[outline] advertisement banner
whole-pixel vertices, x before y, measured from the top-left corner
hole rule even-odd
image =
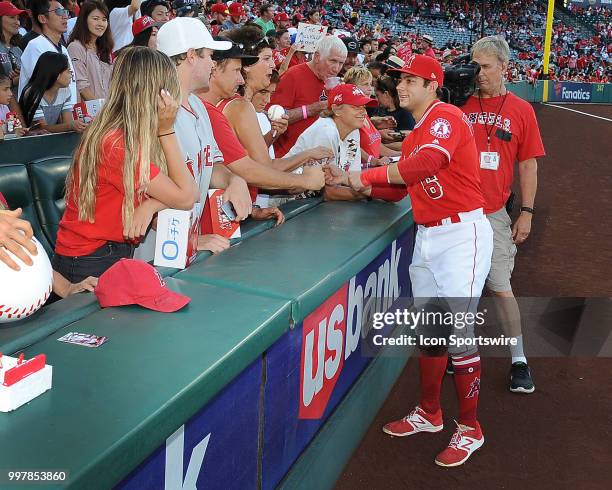
[[[274,488],[324,423],[372,359],[362,355],[362,340],[368,333],[363,327],[374,310],[383,310],[399,297],[412,297],[408,270],[414,246],[414,228],[410,228],[384,250],[377,258],[340,288],[313,312],[269,349],[266,358],[266,373],[264,423],[263,488]]]
[[[262,377],[262,363],[259,359],[246,369],[206,406],[186,423],[178,428],[162,445],[121,483],[115,488],[123,490],[167,490],[203,488],[219,490],[257,488],[258,428],[259,400]]]
[[[551,82],[552,88],[549,92],[549,102],[559,102],[582,103],[590,103],[592,99],[593,84],[568,82]]]

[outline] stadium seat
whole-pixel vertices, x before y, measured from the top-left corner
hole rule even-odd
[[[53,251],[42,229],[37,215],[32,191],[30,187],[28,173],[25,165],[18,164],[10,165],[6,165],[0,165],[0,191],[4,196],[8,204],[11,209],[22,208],[23,212],[22,217],[30,222],[36,237],[41,243],[50,256]]]
[[[73,158],[69,156],[58,156],[49,158],[36,160],[27,166],[34,198],[34,203],[42,229],[49,243],[54,247],[59,223],[65,208],[64,192],[65,188],[65,179]]]

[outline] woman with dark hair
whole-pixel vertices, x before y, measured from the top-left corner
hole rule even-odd
[[[376,96],[379,103],[379,108],[370,115],[381,116],[393,116],[397,124],[397,131],[410,131],[414,128],[415,120],[410,112],[400,107],[399,98],[396,87],[396,81],[392,77],[386,76],[381,76],[375,83]]]
[[[31,78],[24,88],[19,103],[23,112],[26,125],[31,127],[37,121],[41,128],[49,132],[60,132],[73,131],[82,132],[87,126],[80,121],[73,119],[70,93],[59,89],[68,87],[71,82],[71,73],[68,59],[65,55],[54,52],[45,52],[39,58],[36,64]]]
[[[230,123],[239,140],[247,151],[250,157],[257,161],[274,167],[278,170],[287,171],[304,164],[310,160],[327,158],[331,154],[321,148],[313,148],[286,159],[270,159],[268,146],[287,129],[288,120],[286,116],[272,124],[273,134],[271,139],[265,140],[262,132],[252,131],[259,126],[256,111],[251,101],[254,94],[265,88],[269,87],[275,67],[272,55],[274,46],[269,39],[261,35],[261,30],[256,27],[245,26],[231,31],[225,36],[235,43],[244,47],[244,54],[259,58],[257,62],[248,66],[243,63],[242,76],[245,83],[238,88],[239,96],[225,98],[217,104]]]
[[[108,9],[105,4],[97,0],[93,0],[83,3],[74,29],[71,34],[67,48],[74,66],[76,78],[77,88],[83,100],[103,99],[107,97],[112,69],[111,64],[111,54],[113,50],[113,41],[111,33],[108,27]]]

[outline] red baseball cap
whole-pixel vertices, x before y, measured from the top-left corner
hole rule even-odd
[[[148,16],[142,16],[135,21],[132,25],[132,32],[134,36],[138,35],[147,29],[155,27],[160,27],[164,24],[161,22],[157,22],[152,18]]]
[[[7,1],[0,1],[0,16],[12,16],[21,15],[26,13],[27,11],[16,8],[11,2]]]
[[[230,5],[228,10],[230,16],[237,17],[244,15],[245,12],[242,4],[237,2],[235,2]]]
[[[131,259],[121,259],[101,275],[94,291],[101,306],[106,307],[132,305],[139,305],[152,310],[162,312],[174,312],[182,308],[190,302],[190,298],[172,291],[168,289],[165,282],[154,267],[143,261]]]
[[[389,72],[400,73],[404,73],[420,77],[426,80],[434,81],[438,82],[439,86],[442,86],[444,78],[444,72],[440,63],[435,59],[425,55],[414,55],[407,58],[403,67],[395,69],[389,70]]]
[[[212,13],[216,13],[229,14],[227,6],[223,3],[217,3],[213,5],[211,9]]]
[[[281,13],[277,13],[274,17],[274,22],[288,21],[290,20],[288,14],[284,12],[279,12]]]
[[[377,100],[367,97],[359,88],[352,84],[339,84],[328,92],[328,107],[330,108],[335,105],[347,104],[357,106],[366,106],[370,107],[379,105],[378,104]]]
[[[300,13],[299,12],[295,14],[294,17],[295,20],[300,21],[304,20],[304,16]]]

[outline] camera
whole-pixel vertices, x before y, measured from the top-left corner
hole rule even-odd
[[[443,94],[442,97],[443,102],[447,102],[459,107],[465,104],[470,96],[476,91],[476,78],[480,71],[480,65],[476,62],[470,59],[470,55],[466,54],[455,59],[451,65],[445,67],[444,72],[444,83],[442,89]]]

